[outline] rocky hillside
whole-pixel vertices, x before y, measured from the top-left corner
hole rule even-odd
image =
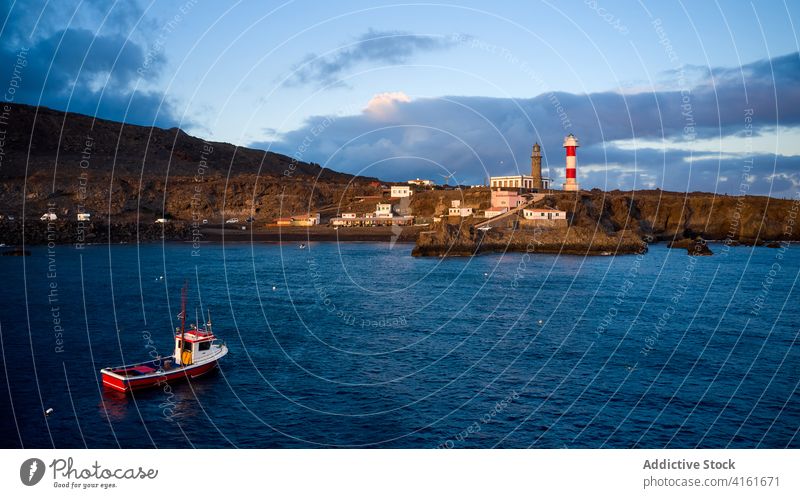
[[[761,196],[730,196],[707,193],[692,193],[666,192],[658,190],[624,192],[595,190],[576,194],[560,193],[552,195],[538,204],[556,207],[571,213],[574,226],[593,227],[598,224],[605,231],[611,233],[627,228],[642,236],[651,236],[657,240],[667,240],[700,237],[709,240],[724,240],[729,238],[743,243],[782,240],[800,240],[800,227],[794,227],[800,217],[798,202]]]
[[[136,126],[43,108],[11,104],[0,159],[0,214],[21,217],[24,211],[26,218],[39,217],[52,204],[57,215],[72,218],[80,210],[92,213],[93,217],[121,221],[149,221],[162,217],[190,220],[194,216],[218,221],[228,217],[255,214],[257,218],[270,219],[281,213],[292,213],[337,203],[344,197],[375,194],[377,190],[369,185],[374,179],[339,173],[312,163],[294,162],[284,155],[199,139],[188,135],[181,130]]]
[[[769,241],[800,240],[800,202],[756,196],[731,197],[704,193],[683,193],[658,191],[610,192],[595,190],[576,193],[557,192],[536,203],[535,207],[550,207],[567,211],[570,225],[564,228],[516,229],[497,227],[485,232],[474,229],[473,224],[480,220],[468,218],[455,223],[452,218],[419,235],[413,254],[421,256],[468,255],[484,252],[554,252],[578,254],[631,253],[646,250],[641,241],[669,240],[672,246],[692,249],[706,247],[700,239],[731,241],[735,244],[762,244]]]

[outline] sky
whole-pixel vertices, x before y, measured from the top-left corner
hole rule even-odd
[[[340,171],[399,181],[418,178],[482,185],[489,175],[528,173],[533,142],[542,144],[545,172],[557,186],[564,181],[564,135],[578,136],[578,179],[583,188],[620,189],[648,188],[793,197],[800,191],[800,59],[796,25],[800,26],[800,3],[784,1],[652,2],[595,0],[401,3],[373,1],[126,1],[31,0],[2,3],[0,35],[0,85],[6,89],[6,99],[143,125],[180,128],[197,137],[278,152]]]

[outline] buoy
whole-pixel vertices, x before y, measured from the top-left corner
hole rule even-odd
[[[273,291],[276,291],[277,289],[276,285],[275,287],[274,285],[272,288]]]
[[[538,322],[538,324],[541,324],[539,325],[543,324],[543,320],[541,319],[539,319]]]
[[[44,415],[49,416],[54,412],[53,408],[47,408]]]

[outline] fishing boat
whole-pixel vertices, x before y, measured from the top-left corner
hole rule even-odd
[[[228,353],[228,349],[224,342],[220,342],[213,333],[210,312],[207,322],[202,326],[191,324],[187,331],[186,326],[186,286],[183,287],[182,296],[181,326],[176,329],[174,340],[174,352],[172,356],[156,358],[145,362],[110,368],[101,369],[103,385],[107,388],[126,393],[135,390],[158,386],[168,382],[196,378],[214,369],[220,359]]]

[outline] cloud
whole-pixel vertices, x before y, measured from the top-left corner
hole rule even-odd
[[[162,52],[147,50],[144,42],[138,42],[127,34],[142,14],[132,2],[106,13],[109,7],[101,2],[91,2],[74,7],[67,3],[36,5],[30,1],[27,5],[15,5],[11,11],[5,11],[13,28],[3,32],[0,47],[0,81],[10,81],[17,69],[18,88],[14,96],[14,102],[34,104],[131,123],[169,127],[177,124],[175,109],[161,92],[152,89],[166,63]],[[75,10],[77,19],[87,19],[85,28],[77,25],[63,30],[64,18]],[[109,14],[100,32],[92,25],[92,15]],[[24,66],[20,67],[19,60],[24,58]],[[51,28],[60,25],[61,29]]]
[[[354,42],[328,55],[309,54],[295,68],[286,84],[293,85],[315,84],[320,86],[339,85],[344,74],[358,64],[367,63],[392,65],[405,63],[418,53],[446,49],[456,45],[454,39],[438,35],[422,35],[399,31],[377,31],[371,29],[357,38]]]
[[[542,143],[544,158],[557,182],[563,174],[563,136],[574,132],[580,139],[579,165],[607,166],[607,172],[586,174],[580,181],[587,187],[630,186],[637,177],[662,188],[701,190],[732,189],[742,167],[742,154],[728,154],[713,160],[707,156],[727,151],[691,151],[693,142],[714,142],[706,139],[775,133],[776,125],[791,130],[800,127],[800,57],[795,53],[734,68],[714,68],[683,91],[671,88],[649,93],[624,94],[609,92],[582,94],[556,92],[523,99],[476,97],[421,98],[410,101],[381,96],[361,114],[339,117],[312,116],[302,127],[280,135],[278,141],[253,144],[289,154],[309,137],[313,137],[305,157],[333,169],[396,180],[418,177],[437,178],[437,174],[455,170],[457,181],[481,184],[487,175],[529,171],[530,146],[535,142]],[[759,193],[768,193],[773,179],[776,195],[790,195],[791,178],[797,179],[798,157],[781,155],[781,150],[758,157],[770,169],[754,168],[754,183]],[[662,148],[633,149],[616,145],[636,140],[664,144]],[[318,122],[333,121],[322,133],[311,133]],[[380,120],[372,110],[373,105],[381,108]],[[773,166],[787,177],[773,175]]]

